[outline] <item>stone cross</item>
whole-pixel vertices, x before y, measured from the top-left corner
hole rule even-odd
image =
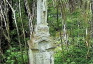
[[[54,60],[53,53],[55,51],[53,51],[55,47],[54,44],[53,40],[50,36],[49,31],[49,27],[47,25],[47,2],[46,1],[48,0],[37,0],[37,22],[33,36],[31,37],[32,39],[28,41],[29,49],[29,58],[30,64],[54,64]]]

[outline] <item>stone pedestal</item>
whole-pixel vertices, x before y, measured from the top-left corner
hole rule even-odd
[[[53,42],[51,36],[50,38],[49,30],[48,26],[44,24],[39,24],[41,25],[37,25],[35,31],[34,35],[33,36],[33,40],[32,41],[28,41],[29,45],[29,54],[30,60],[30,64],[54,64],[53,52],[54,48],[53,46],[54,46]]]

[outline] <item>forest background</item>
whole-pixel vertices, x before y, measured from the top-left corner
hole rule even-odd
[[[56,47],[54,56],[55,58],[55,64],[93,64],[93,0],[48,0],[48,24],[50,31],[51,36],[53,37],[55,42],[57,46]],[[37,1],[35,0],[0,0],[0,64],[27,64],[29,63],[28,58],[28,46],[27,42],[30,38],[30,24],[29,20],[31,20],[32,21],[33,31],[36,23],[36,15],[37,4],[36,6]]]

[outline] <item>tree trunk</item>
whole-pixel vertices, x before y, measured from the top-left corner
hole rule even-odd
[[[91,0],[91,7],[92,15],[91,26],[91,36],[93,39],[93,0]]]

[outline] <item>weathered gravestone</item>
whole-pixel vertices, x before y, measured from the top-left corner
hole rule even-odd
[[[48,0],[37,0],[37,24],[35,28],[35,31],[33,35],[31,40],[28,41],[29,45],[29,58],[30,64],[54,64],[54,60],[53,55],[54,46],[52,38],[50,36],[49,31],[49,27],[46,25],[48,25],[47,22],[47,2],[46,1]]]

